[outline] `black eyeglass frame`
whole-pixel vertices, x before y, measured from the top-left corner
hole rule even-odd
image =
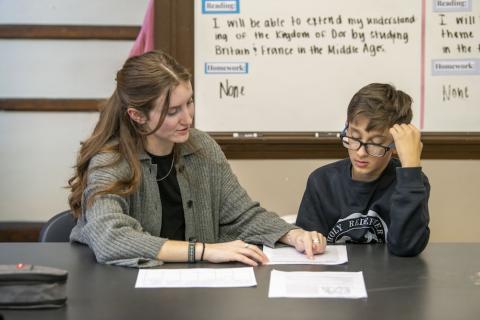
[[[342,131],[340,134],[340,139],[342,143],[343,146],[345,147],[344,143],[343,138],[346,138],[351,139],[359,143],[359,147],[356,149],[351,149],[346,147],[346,148],[354,151],[358,151],[362,146],[365,146],[365,150],[367,154],[373,157],[384,157],[388,151],[395,147],[395,143],[392,143],[387,146],[386,146],[379,144],[368,142],[364,142],[359,139],[348,136],[347,134],[348,124]],[[384,153],[381,155],[373,155],[368,152],[368,146],[370,145],[380,147],[384,149]]]

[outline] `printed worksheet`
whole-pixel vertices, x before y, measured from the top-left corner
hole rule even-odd
[[[270,277],[269,298],[283,297],[302,298],[366,298],[367,294],[362,272],[285,272],[273,270]]]
[[[257,285],[253,269],[252,267],[244,267],[240,268],[207,268],[185,269],[141,269],[138,274],[135,288],[175,288],[198,287],[249,287]]]
[[[313,260],[307,258],[305,254],[298,252],[294,247],[282,247],[273,249],[265,246],[263,247],[263,251],[269,260],[269,265],[280,264],[308,264],[333,265],[342,264],[348,262],[347,251],[345,245],[328,245],[324,254],[315,255]]]

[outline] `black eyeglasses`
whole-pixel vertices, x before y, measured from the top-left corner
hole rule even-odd
[[[358,139],[353,137],[347,136],[347,130],[348,126],[346,126],[340,135],[341,140],[344,147],[351,150],[358,151],[363,145],[366,151],[370,156],[377,157],[383,157],[391,149],[395,147],[394,143],[389,144],[388,146],[384,146],[379,144],[369,142],[365,143]]]

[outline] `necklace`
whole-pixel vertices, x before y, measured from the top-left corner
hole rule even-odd
[[[173,154],[172,156],[172,160],[171,165],[169,170],[165,176],[159,179],[159,178],[156,179],[157,181],[158,182],[163,180],[169,176],[172,171],[174,164],[174,158],[175,158]]]

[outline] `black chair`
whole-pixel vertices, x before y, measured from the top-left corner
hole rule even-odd
[[[56,215],[47,221],[42,227],[39,237],[39,242],[69,242],[69,238],[71,230],[76,225],[76,220],[69,209]]]

